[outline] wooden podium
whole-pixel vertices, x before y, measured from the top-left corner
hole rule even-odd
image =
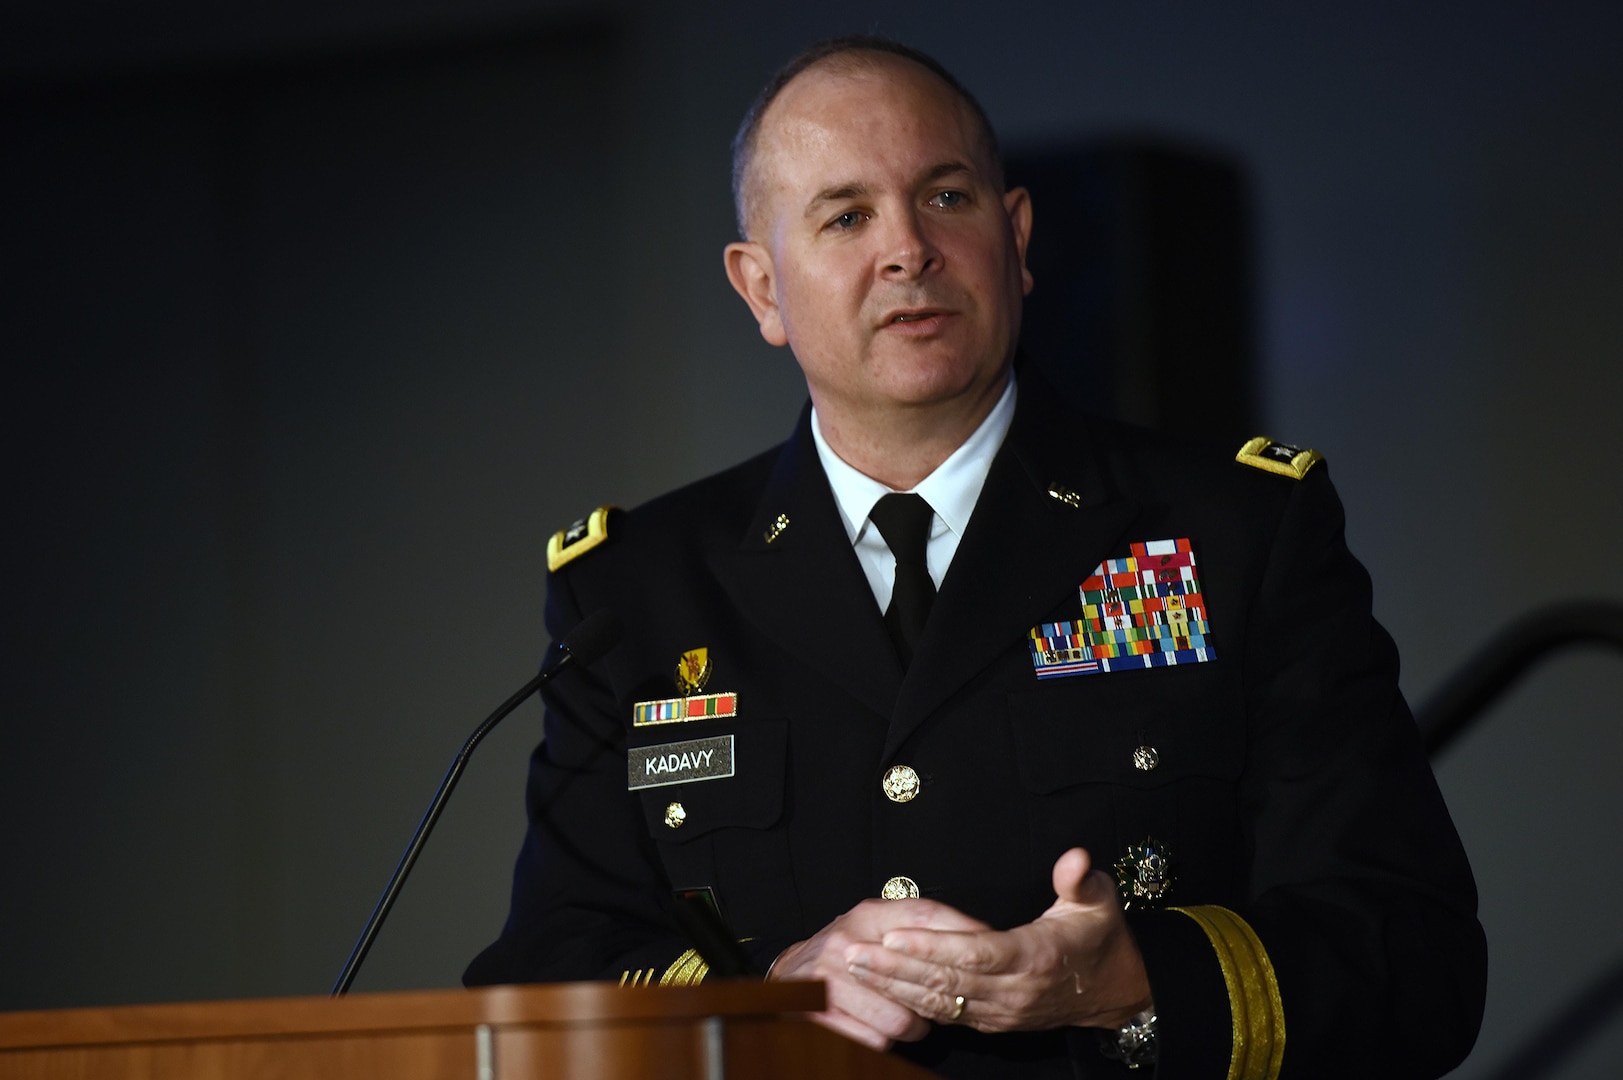
[[[0,1013],[0,1078],[7,1080],[272,1080],[633,1080],[724,1080],[728,1078],[898,1080],[930,1076],[907,1062],[868,1050],[801,1017],[824,1006],[823,984],[719,980],[692,988],[633,988],[593,983],[355,995],[345,998],[294,998]]]

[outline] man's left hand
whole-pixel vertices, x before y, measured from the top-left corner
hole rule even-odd
[[[1112,879],[1091,867],[1088,853],[1076,847],[1062,855],[1052,870],[1056,902],[1033,922],[999,932],[947,906],[924,900],[892,901],[932,908],[921,921],[929,928],[890,930],[879,945],[864,943],[849,946],[844,957],[854,978],[921,1016],[943,1023],[955,1022],[988,1032],[1052,1029],[1068,1025],[1117,1028],[1153,1004],[1141,955],[1118,904]]]

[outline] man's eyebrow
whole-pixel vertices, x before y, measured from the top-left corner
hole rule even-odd
[[[923,183],[929,183],[954,174],[963,173],[973,174],[973,170],[970,165],[961,161],[952,160],[939,163],[931,167],[925,174],[923,178]]]
[[[807,203],[805,216],[812,216],[826,203],[864,197],[870,194],[868,186],[855,180],[830,186],[816,193]],[[933,165],[922,175],[920,182],[924,184],[932,183],[945,177],[960,174],[973,174],[974,170],[969,164],[958,160],[948,160]]]
[[[813,196],[806,206],[806,216],[812,216],[825,203],[857,198],[870,194],[868,187],[860,182],[846,182],[823,189]]]

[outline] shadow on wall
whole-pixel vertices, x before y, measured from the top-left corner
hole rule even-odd
[[[1246,173],[1232,156],[1170,139],[1123,136],[1060,147],[1026,149],[1007,157],[1008,183],[1028,188],[1041,215],[1028,252],[1028,266],[1039,285],[1026,300],[1021,348],[1073,402],[1091,411],[1235,447],[1261,431],[1254,292],[1252,198]]]

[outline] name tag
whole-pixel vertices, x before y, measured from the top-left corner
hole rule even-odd
[[[628,790],[633,790],[732,777],[734,773],[734,735],[727,735],[630,749],[628,756]]]

